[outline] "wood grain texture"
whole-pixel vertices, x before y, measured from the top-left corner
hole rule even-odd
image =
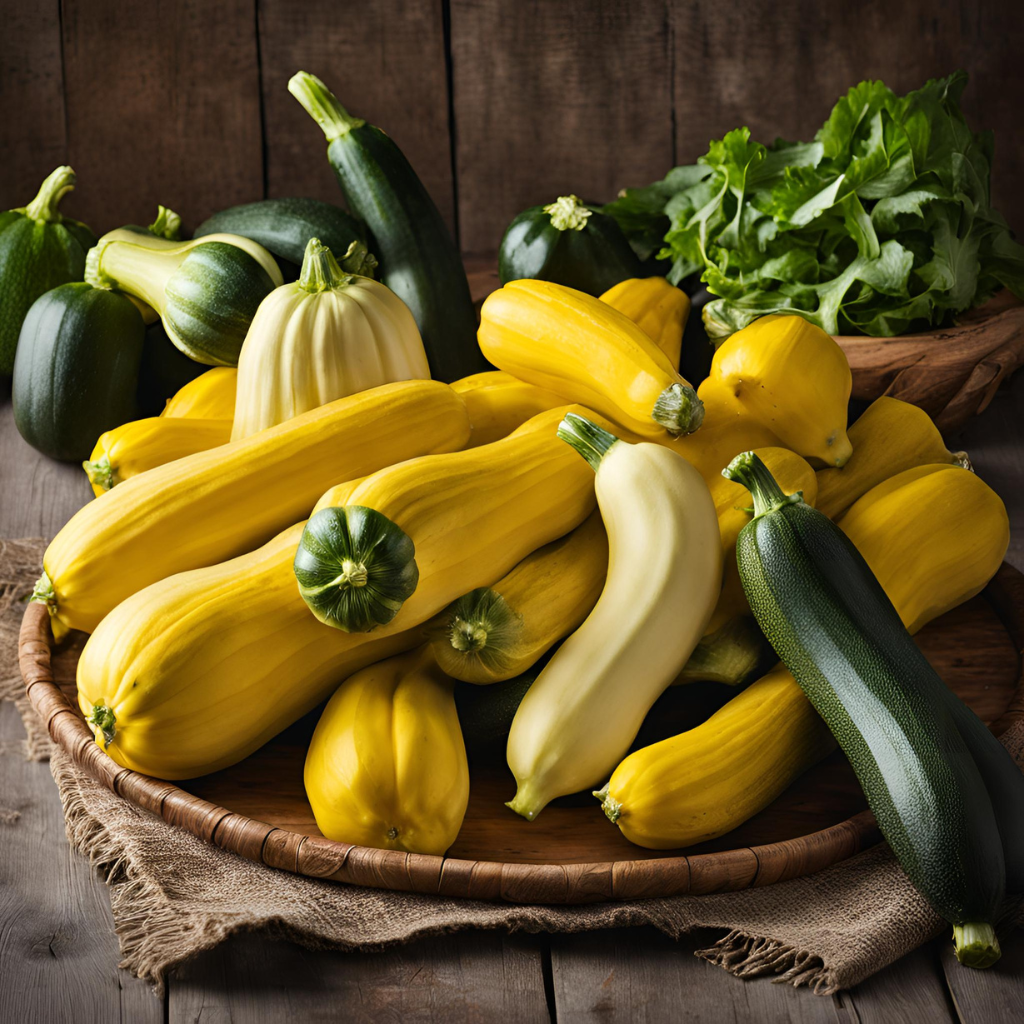
[[[375,0],[373,4],[316,0],[297,4],[287,0],[260,0],[259,17],[267,196],[311,196],[339,204],[340,190],[325,156],[326,144],[321,131],[287,91],[287,80],[300,69],[321,77],[350,112],[382,128],[396,141],[418,174],[450,227],[454,229],[454,193],[449,130],[449,106],[441,0]]]
[[[3,27],[4,53],[0,61],[0,116],[3,126],[0,136],[0,210],[24,205],[32,199],[44,178],[56,167],[66,162],[65,114],[59,0],[49,0],[31,5],[19,0],[1,0],[0,5],[0,23]],[[61,208],[71,216],[81,216],[75,198],[67,197]]]
[[[253,936],[239,936],[181,968],[172,983],[168,1004],[168,1024],[201,1021],[233,1022],[326,1021],[378,1024],[382,1021],[408,1022],[441,1021],[457,1024],[500,1020],[510,1024],[530,1024],[548,1019],[542,976],[540,943],[534,938],[485,932],[434,937],[384,951],[359,953],[340,958],[336,953],[312,951],[287,943]]]
[[[0,825],[0,965],[0,1021],[23,1021],[29,1024],[63,1021],[138,1024],[159,1024],[163,1019],[161,1003],[153,999],[148,985],[117,968],[118,952],[108,901],[102,886],[95,884],[88,861],[72,853],[65,836],[63,816],[47,764],[25,761],[18,742],[25,733],[13,704],[0,704],[0,772],[3,780],[0,809],[17,813],[16,819]]]
[[[673,163],[670,35],[667,6],[661,2],[628,5],[605,0],[561,0],[557,4],[538,0],[451,0],[451,40],[460,226],[463,252],[495,252],[508,222],[523,209],[573,192],[588,200],[607,201],[622,185],[647,182],[662,176]]]
[[[1020,931],[1009,933],[1001,929],[1000,938],[1003,954],[997,964],[983,972],[966,970],[957,962],[951,942],[945,941],[938,947],[941,965],[960,1024],[990,1024],[1024,1021],[1024,938]]]
[[[814,873],[879,841],[873,818],[866,810],[846,819],[839,788],[822,786],[825,772],[810,773],[808,800],[829,824],[819,832],[794,828],[783,801],[761,813],[770,830],[764,845],[742,846],[742,828],[720,839],[720,848],[693,847],[684,854],[637,851],[602,820],[597,805],[570,799],[569,823],[577,838],[586,835],[585,858],[572,859],[573,847],[565,843],[569,830],[550,812],[530,826],[506,813],[500,800],[490,800],[485,813],[491,816],[472,859],[458,842],[446,857],[374,849],[326,839],[318,834],[302,790],[297,787],[311,722],[305,719],[235,767],[180,787],[120,768],[94,741],[90,730],[52,677],[48,612],[41,604],[31,604],[25,610],[19,648],[20,666],[27,693],[54,740],[102,784],[201,838],[269,866],[327,880],[386,889],[526,903],[564,904],[731,891]],[[980,597],[937,620],[918,635],[923,648],[947,683],[997,731],[1024,716],[1024,681],[1018,652],[1024,647],[1024,575],[1005,564]],[[537,842],[535,855],[525,858],[520,848],[525,835]],[[288,823],[299,822],[300,832],[277,820],[282,813]],[[471,788],[480,800],[479,776]]]
[[[1013,226],[1024,230],[1024,199],[1016,184],[1024,170],[1024,149],[1019,140],[1019,112],[1024,100],[1024,79],[1019,72],[1019,55],[1024,44],[1024,22],[1014,5],[997,0],[916,0],[895,4],[882,0],[866,0],[857,4],[821,4],[811,0],[797,0],[784,4],[765,4],[743,0],[671,0],[674,47],[675,162],[692,163],[707,150],[708,141],[746,124],[756,139],[768,144],[776,138],[811,139],[839,96],[865,78],[881,79],[899,94],[963,67],[971,77],[962,105],[973,130],[994,129],[997,141],[993,186],[993,202]],[[639,178],[622,184],[647,184]]]
[[[185,0],[126,5],[122,0],[65,0],[62,5],[69,161],[78,173],[82,218],[99,233],[126,223],[150,224],[160,202],[180,213],[186,226],[192,228],[218,209],[263,197],[255,0]]]

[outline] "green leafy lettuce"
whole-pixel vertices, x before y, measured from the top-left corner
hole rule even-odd
[[[863,81],[840,99],[811,143],[776,142],[769,147],[752,140],[748,128],[739,128],[713,143],[696,165],[674,168],[663,180],[644,188],[628,189],[603,209],[617,220],[640,257],[672,261],[666,276],[675,284],[697,273],[716,298],[704,307],[705,324],[711,337],[724,337],[766,313],[797,313],[832,334],[853,333],[889,336],[949,321],[956,313],[984,301],[1002,285],[1024,297],[1024,248],[1014,241],[1004,220],[990,205],[991,132],[971,133],[959,106],[967,75],[959,71],[900,98],[878,81]]]

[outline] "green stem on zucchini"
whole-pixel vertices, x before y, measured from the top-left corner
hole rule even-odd
[[[592,795],[602,803],[602,808],[607,818],[614,824],[617,822],[621,814],[621,802],[617,801],[610,797],[608,785],[601,790],[592,791]]]
[[[953,934],[956,956],[959,962],[969,967],[981,969],[993,965],[1001,956],[1000,945],[991,924],[970,922],[962,925],[954,925]]]
[[[703,403],[693,388],[686,384],[674,383],[664,390],[659,396],[651,413],[651,418],[673,436],[692,433],[700,427],[703,421],[705,412]]]
[[[365,120],[351,116],[327,87],[319,78],[304,71],[299,71],[288,81],[288,90],[298,101],[322,129],[329,143],[355,129],[365,125]]]
[[[86,721],[104,738],[104,744],[107,748],[114,740],[116,732],[116,717],[112,709],[101,703],[95,703]]]
[[[754,518],[764,515],[789,504],[796,504],[802,502],[802,492],[798,491],[790,495],[785,494],[761,459],[752,450],[737,455],[722,472],[723,476],[746,487],[751,493],[754,503]]]
[[[298,283],[301,288],[310,293],[318,293],[329,290],[333,290],[344,284],[351,283],[352,278],[342,270],[329,247],[322,244],[318,238],[310,238],[305,250]]]
[[[158,237],[173,241],[180,241],[181,218],[177,213],[161,205],[158,205],[158,213],[154,222],[148,226],[147,230]]]
[[[581,231],[585,228],[588,218],[592,215],[592,211],[584,205],[576,195],[560,196],[552,203],[543,208],[543,212],[549,215],[552,226],[561,231],[573,230]]]
[[[57,207],[63,196],[73,189],[76,181],[76,175],[71,167],[65,165],[57,168],[44,180],[35,198],[23,210],[27,217],[37,221],[51,223],[60,223],[63,218]]]
[[[567,413],[557,428],[557,437],[566,442],[586,460],[592,469],[596,472],[603,458],[614,445],[622,442],[619,438],[586,418],[573,413]]]
[[[105,491],[109,491],[117,482],[108,455],[104,454],[101,458],[94,461],[84,461],[82,465],[91,483]]]

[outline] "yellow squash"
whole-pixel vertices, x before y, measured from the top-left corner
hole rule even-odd
[[[646,278],[631,278],[620,282],[600,296],[602,300],[625,315],[644,331],[666,356],[673,367],[679,367],[682,339],[691,304],[688,296],[682,289],[670,284],[664,277],[655,276]]]
[[[649,440],[689,433],[699,428],[704,414],[698,396],[652,339],[625,315],[596,298],[558,284],[535,280],[517,280],[492,293],[483,304],[478,336],[481,349],[490,362],[514,376],[596,410],[628,430]]]
[[[168,462],[225,444],[230,440],[231,419],[201,419],[159,416],[128,422],[101,435],[90,457],[83,465],[96,497],[123,481]]]
[[[90,631],[121,601],[151,583],[181,571],[212,564],[252,549],[286,526],[306,516],[324,487],[418,455],[458,449],[469,439],[470,427],[462,400],[446,385],[428,380],[392,384],[342,399],[248,438],[157,467],[114,488],[81,509],[56,536],[44,555],[45,576],[36,591],[64,626]]]
[[[440,671],[426,646],[417,650],[379,662],[347,678],[327,704],[311,740],[304,768],[305,789],[318,826],[328,839],[364,846],[442,856],[458,835],[469,799],[469,774],[465,747],[455,706],[452,681]]]
[[[849,437],[853,447],[853,454],[843,468],[826,468],[818,472],[818,509],[834,519],[874,486],[906,469],[927,464],[957,464],[970,468],[965,452],[952,453],[947,450],[940,433],[926,412],[914,405],[884,395],[872,403],[849,429]]]
[[[836,744],[788,671],[780,665],[738,695],[699,727],[632,753],[618,767],[601,795],[606,812],[632,842],[654,849],[683,847],[724,834],[764,808]],[[958,466],[924,466],[909,470],[869,491],[853,505],[839,524],[861,552],[911,632],[978,593],[997,570],[1007,549],[1009,529],[1004,503],[978,477]]]
[[[167,417],[185,417],[203,419],[233,419],[236,397],[237,367],[215,367],[205,372],[185,385],[168,400],[160,416]]]
[[[472,436],[468,447],[475,447],[505,438],[526,421],[539,413],[565,404],[564,399],[554,393],[522,381],[503,371],[485,371],[453,382],[451,386],[462,398],[466,406],[472,428]]]
[[[374,496],[414,533],[420,573],[417,588],[392,621],[368,633],[348,633],[317,621],[300,596],[292,566],[305,523],[290,527],[260,549],[227,562],[170,576],[132,595],[106,616],[86,644],[78,665],[79,702],[100,743],[119,764],[165,779],[191,778],[238,762],[332,693],[339,681],[358,669],[423,643],[422,624],[475,585],[490,585],[530,551],[579,524],[594,506],[593,473],[553,434],[561,411],[526,425],[509,439],[455,456],[457,472],[446,471],[433,455],[416,459],[333,489],[324,497],[344,502]],[[590,475],[581,477],[560,456],[563,449]]]
[[[459,598],[432,623],[432,648],[436,661],[447,675],[465,682],[484,684],[509,679],[526,671],[556,642],[575,630],[590,612],[601,593],[607,572],[608,550],[606,530],[596,509],[583,523],[566,536],[534,551],[491,587],[478,588]]]
[[[706,405],[711,401],[738,412],[772,431],[784,446],[825,466],[843,466],[853,451],[846,432],[847,408],[853,382],[845,354],[832,337],[799,316],[771,316],[761,318],[727,338],[714,354],[709,378],[702,383],[698,393]]]

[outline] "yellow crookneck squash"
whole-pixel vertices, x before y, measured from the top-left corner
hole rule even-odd
[[[262,301],[250,325],[239,355],[236,402],[231,440],[237,440],[354,393],[399,381],[430,378],[430,372],[420,333],[408,306],[390,289],[370,276],[376,263],[360,242],[354,242],[339,263],[329,248],[313,237],[307,244],[299,280],[276,288]]]
[[[453,695],[453,683],[436,665],[427,646],[368,666],[346,680],[331,698],[321,716],[309,746],[304,769],[305,790],[320,830],[328,839],[370,847],[442,856],[458,835],[469,800],[469,773],[466,752]]]
[[[97,497],[123,481],[149,470],[184,457],[225,444],[230,440],[231,419],[203,419],[159,416],[128,422],[101,435],[90,457],[83,466]]]
[[[628,317],[650,337],[665,355],[673,367],[679,367],[682,339],[691,306],[690,300],[686,293],[659,276],[644,278],[631,278],[620,282],[601,295],[600,299]]]
[[[736,696],[700,727],[631,753],[618,767],[600,794],[607,815],[631,842],[653,849],[684,847],[725,834],[768,805],[805,771],[835,747],[835,741],[789,672],[780,665]],[[838,523],[866,560],[911,632],[980,592],[999,567],[1010,539],[1006,509],[998,496],[973,473],[954,465],[929,465],[909,469],[872,489],[851,506]]]
[[[468,447],[476,447],[503,439],[532,417],[546,410],[565,405],[565,400],[552,392],[520,380],[502,371],[484,371],[453,382],[450,387],[464,400],[472,427],[472,436]]]
[[[117,604],[144,587],[178,572],[209,565],[253,549],[283,528],[307,516],[326,484],[364,475],[414,456],[457,450],[469,440],[470,426],[463,402],[447,385],[431,381],[414,381],[388,385],[339,400],[253,436],[157,467],[124,482],[83,507],[62,529],[44,553],[44,574],[35,594],[66,627],[91,631]]]
[[[233,420],[236,397],[237,367],[215,367],[205,372],[182,387],[169,399],[160,415],[169,418],[224,419],[229,421]]]
[[[254,552],[223,563],[167,577],[124,600],[103,619],[83,650],[77,674],[79,702],[101,745],[117,763],[159,778],[182,779],[209,773],[239,761],[330,695],[341,680],[363,667],[424,643],[422,624],[472,587],[491,585],[531,551],[581,523],[594,507],[593,473],[554,433],[561,410],[535,418],[508,439],[453,456],[454,466],[430,456],[414,459],[331,489],[323,503],[377,502],[415,537],[419,577],[414,591],[391,621],[369,632],[346,632],[318,622],[300,595],[293,567],[305,523],[294,525]]]

